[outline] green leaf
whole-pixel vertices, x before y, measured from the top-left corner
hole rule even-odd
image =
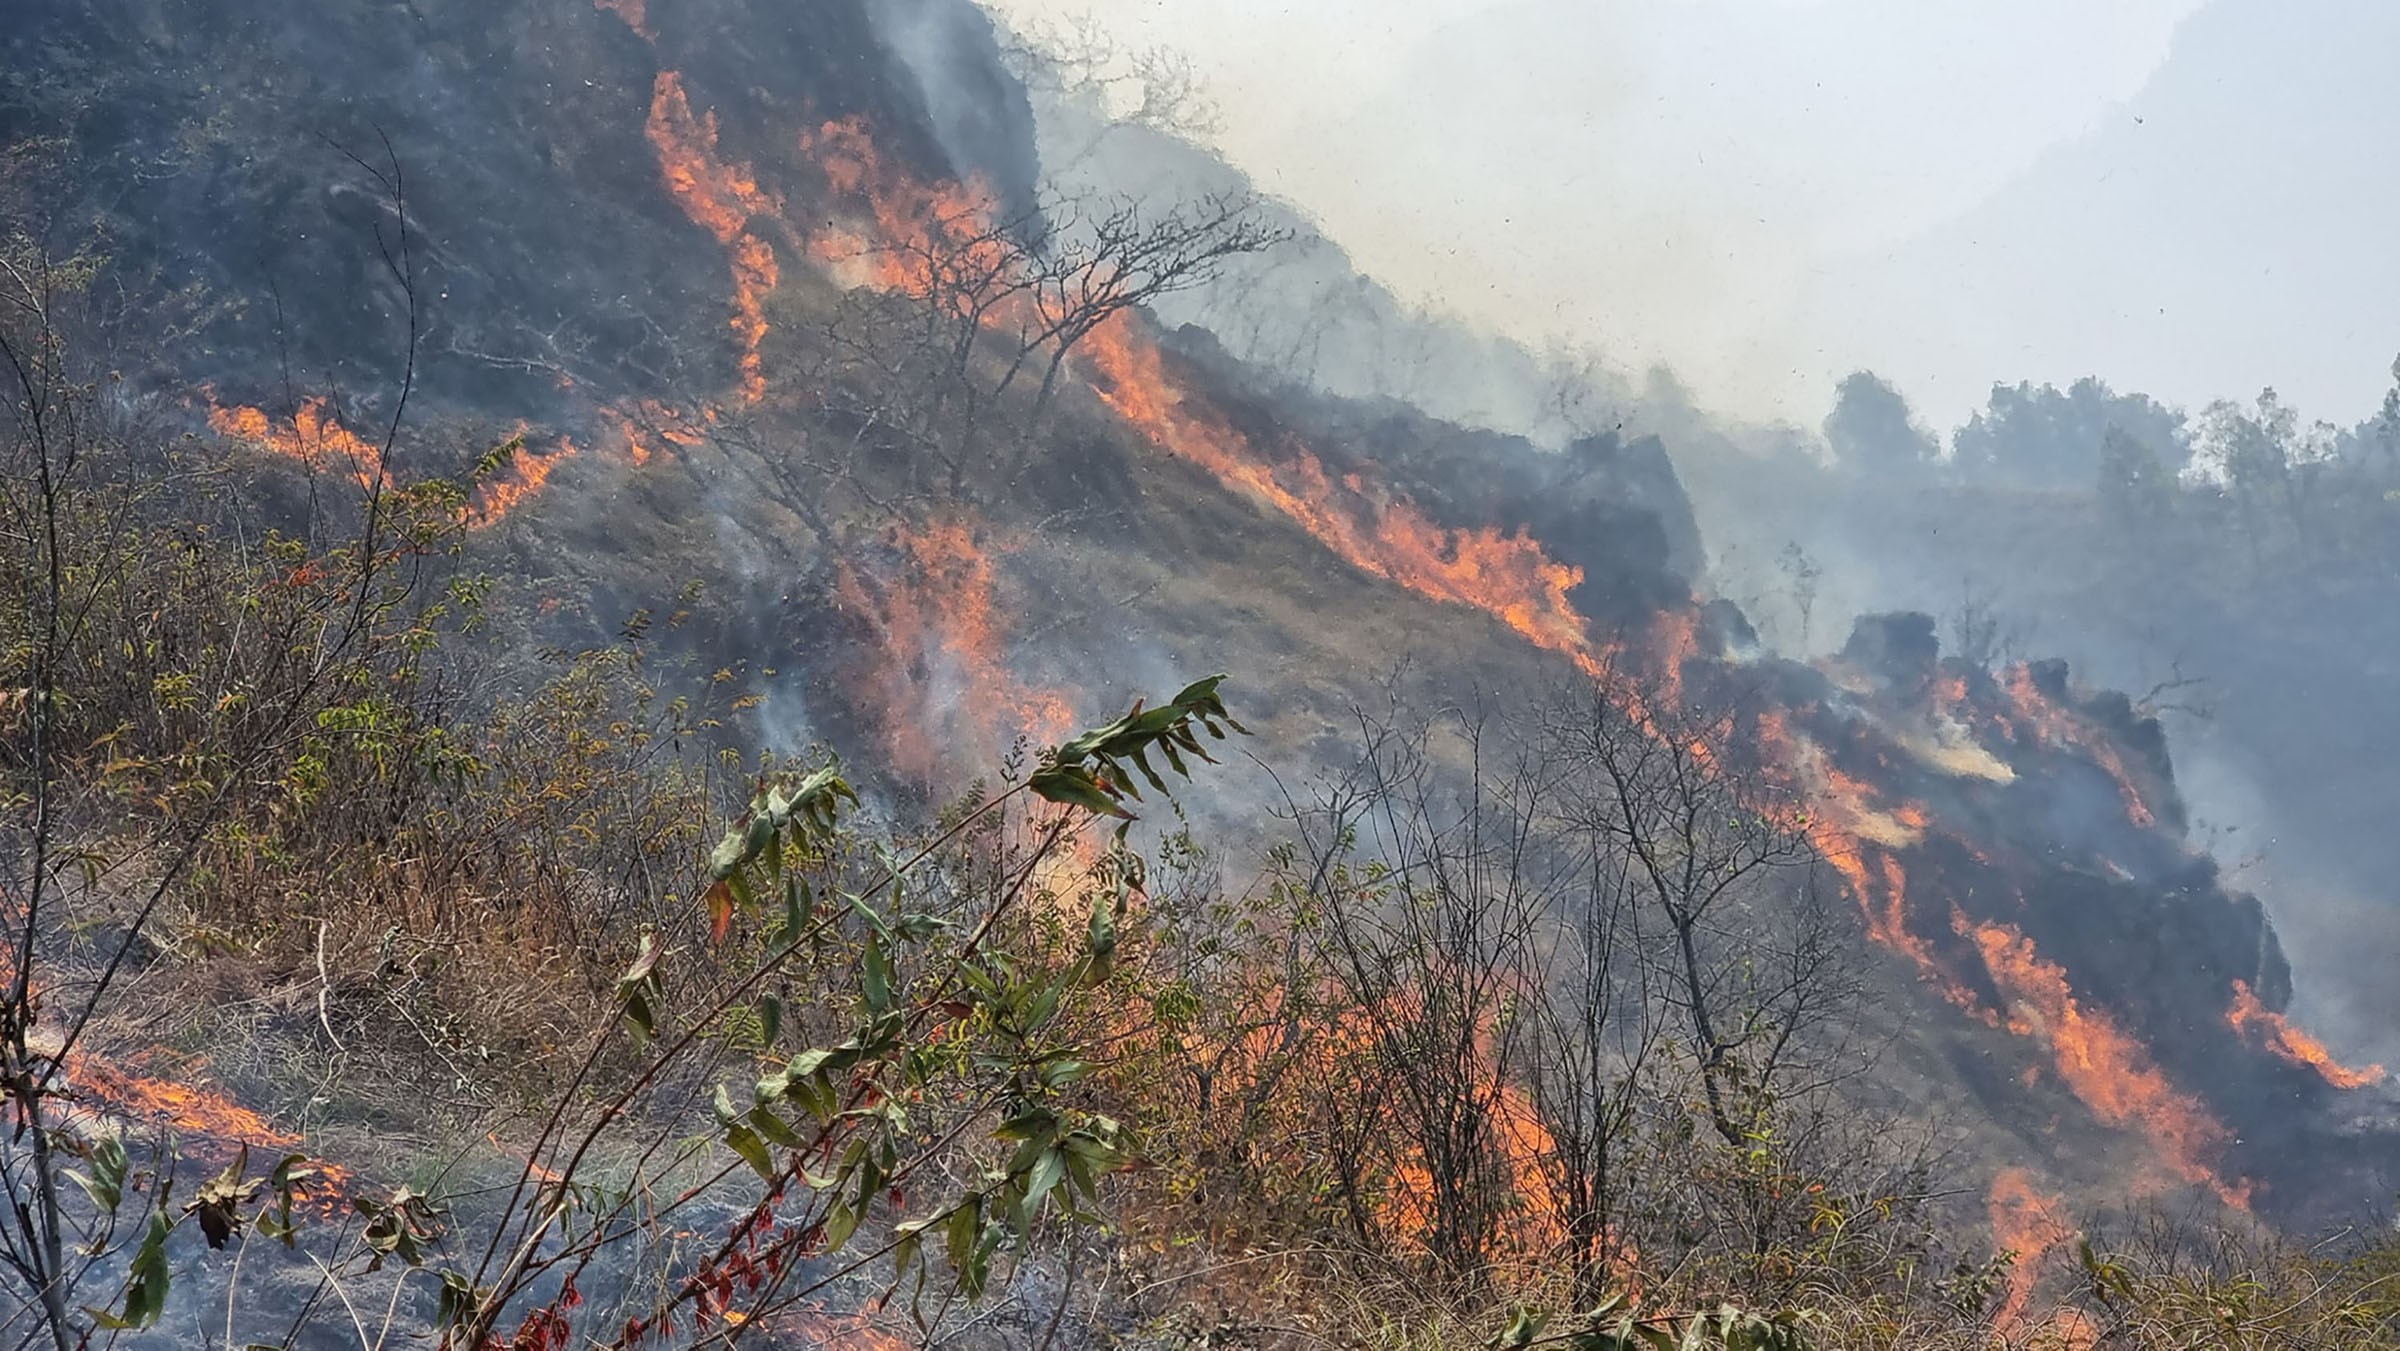
[[[464,1327],[478,1316],[494,1294],[493,1288],[474,1286],[470,1278],[456,1271],[445,1270],[441,1273],[442,1287],[437,1305],[436,1327],[451,1329]]]
[[[1166,785],[1147,760],[1147,751],[1158,748],[1178,774],[1189,777],[1178,748],[1208,758],[1191,731],[1195,724],[1221,739],[1220,721],[1241,730],[1226,713],[1217,691],[1222,675],[1191,684],[1166,704],[1146,710],[1138,701],[1122,719],[1088,731],[1050,751],[1027,785],[1047,800],[1123,819],[1132,819],[1117,799],[1139,796],[1135,774],[1164,793]]]
[[[1609,1294],[1597,1304],[1579,1316],[1579,1321],[1589,1324],[1596,1325],[1623,1305],[1628,1297],[1622,1291]]]
[[[246,1144],[224,1170],[201,1187],[194,1199],[184,1207],[184,1213],[195,1216],[210,1249],[222,1249],[242,1224],[241,1209],[265,1183],[263,1179],[245,1180],[242,1175],[247,1163]]]
[[[724,1135],[726,1144],[758,1173],[763,1180],[773,1181],[776,1172],[768,1146],[755,1131],[744,1125],[736,1123],[727,1125]]]
[[[1528,1307],[1518,1307],[1508,1326],[1501,1335],[1499,1345],[1506,1347],[1524,1347],[1531,1343],[1547,1323],[1546,1317],[1536,1310]]]
[[[1134,816],[1118,804],[1105,783],[1079,765],[1058,765],[1038,769],[1028,778],[1028,788],[1045,799],[1066,806],[1080,807],[1095,814],[1131,820]]]
[[[837,1199],[827,1217],[825,1224],[825,1251],[829,1253],[837,1251],[844,1246],[857,1228],[862,1217],[844,1200]]]
[[[779,1038],[783,1020],[783,1005],[780,999],[772,995],[763,995],[758,999],[759,1033],[762,1046],[772,1048]]]
[[[638,1041],[647,1043],[656,1033],[658,1011],[657,1004],[664,990],[657,968],[662,954],[657,933],[645,932],[641,937],[636,959],[617,982],[616,992],[625,1017],[634,1030]]]
[[[1054,982],[1044,987],[1027,1009],[1024,1016],[1024,1026],[1029,1031],[1045,1027],[1055,1013],[1065,990],[1063,977],[1060,982]]]
[[[368,1270],[379,1270],[385,1257],[396,1257],[410,1267],[422,1266],[426,1246],[439,1235],[439,1213],[423,1195],[404,1187],[394,1191],[387,1202],[364,1196],[351,1196],[352,1205],[367,1221],[360,1237],[373,1254]]]
[[[949,1263],[955,1273],[964,1275],[981,1234],[981,1197],[971,1197],[953,1211],[946,1226],[946,1247]]]
[[[1087,932],[1087,956],[1084,964],[1083,983],[1088,986],[1105,981],[1112,972],[1117,941],[1114,900],[1105,893],[1095,893]]]
[[[1074,1060],[1063,1060],[1045,1063],[1037,1073],[1045,1088],[1058,1089],[1088,1076],[1090,1068],[1085,1062]]]
[[[862,992],[867,1009],[874,1014],[886,1013],[892,1006],[892,970],[889,960],[882,947],[880,937],[870,934],[864,951],[861,976]]]
[[[101,1327],[112,1330],[140,1329],[155,1326],[163,1312],[172,1279],[164,1248],[172,1226],[162,1212],[152,1212],[146,1233],[131,1262],[121,1311],[113,1314],[104,1311],[87,1310]]]
[[[763,1138],[777,1147],[796,1150],[803,1146],[803,1140],[790,1126],[765,1103],[760,1103],[745,1118],[745,1122]]]
[[[70,1170],[67,1176],[81,1187],[102,1212],[112,1215],[120,1207],[129,1166],[128,1156],[121,1138],[112,1134],[103,1136],[93,1142],[89,1150],[90,1174]]]
[[[773,786],[754,798],[750,811],[729,830],[712,852],[709,862],[711,881],[727,881],[751,864],[765,858],[779,871],[782,864],[781,837],[788,831],[795,843],[813,847],[831,838],[843,801],[854,805],[860,800],[835,767],[829,766],[812,773],[789,791]]]

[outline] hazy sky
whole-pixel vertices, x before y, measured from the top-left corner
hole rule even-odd
[[[1667,361],[1713,402],[1744,412],[1816,419],[1839,372],[1861,364],[1887,369],[1947,423],[1993,379],[2069,379],[2092,368],[2181,403],[2277,383],[2312,411],[2352,420],[2373,405],[2396,339],[2353,317],[2317,351],[2276,332],[2193,334],[2165,292],[2199,294],[2226,265],[2206,248],[2138,294],[2111,287],[2117,253],[2155,250],[2125,233],[2166,227],[2147,217],[2075,227],[2083,172],[2102,184],[2167,137],[2141,138],[2141,96],[2201,0],[996,0],[1002,12],[1043,19],[1089,13],[1130,45],[1170,44],[1194,58],[1222,109],[1221,148],[1269,188],[1308,209],[1371,272],[1397,287],[1529,340],[1561,335],[1595,346],[1628,367]],[[2099,259],[2087,267],[1988,276],[1998,251],[1980,214],[2015,193],[2015,214],[2069,217],[2042,245]],[[1956,311],[1954,291],[2019,300],[2020,285],[2048,306],[2038,319]],[[2269,14],[2389,7],[2383,0],[2217,0]],[[2151,319],[2148,329],[2101,324],[2101,310]],[[2216,253],[2243,259],[2257,242],[2231,239]],[[2078,166],[2052,164],[2083,145]],[[2107,332],[2107,351],[2079,335]]]

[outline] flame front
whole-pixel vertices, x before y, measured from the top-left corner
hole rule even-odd
[[[540,493],[545,483],[560,464],[581,452],[571,438],[561,437],[558,446],[547,454],[536,454],[524,446],[521,438],[504,464],[500,473],[479,486],[472,500],[463,510],[463,519],[470,528],[484,528],[496,524],[512,510]]]
[[[731,251],[734,313],[730,323],[741,349],[739,394],[748,403],[764,397],[765,379],[760,349],[768,330],[763,303],[781,281],[774,247],[750,228],[754,218],[781,219],[781,205],[760,187],[750,166],[717,159],[718,124],[713,112],[694,115],[678,71],[660,71],[656,76],[646,132],[656,151],[665,188],[692,221],[706,229]]]
[[[2356,1071],[2339,1063],[2322,1042],[2291,1024],[2283,1014],[2266,1009],[2245,981],[2234,980],[2234,1002],[2227,1014],[2227,1022],[2236,1032],[2258,1038],[2274,1054],[2292,1063],[2312,1069],[2337,1089],[2352,1090],[2383,1082],[2387,1072],[2379,1063]]]
[[[211,397],[207,423],[218,435],[252,444],[271,453],[298,462],[313,471],[342,466],[360,487],[371,491],[384,478],[382,449],[346,429],[323,397],[304,398],[289,425],[279,427],[261,409],[245,406],[228,409],[217,406]]]
[[[2004,687],[2021,717],[2042,744],[2069,747],[2084,753],[2115,780],[2125,806],[2127,819],[2138,828],[2150,829],[2157,821],[2117,747],[2070,710],[2060,707],[2038,687],[2029,664],[2011,667]]]
[[[62,1074],[82,1098],[85,1110],[149,1126],[163,1126],[174,1132],[180,1153],[200,1141],[272,1152],[295,1152],[303,1143],[302,1137],[279,1128],[264,1116],[225,1096],[189,1082],[201,1066],[195,1062],[179,1066],[176,1080],[148,1077],[79,1052],[68,1055]],[[350,1175],[349,1170],[322,1160],[310,1159],[315,1178],[295,1192],[314,1204],[334,1204]],[[225,1148],[212,1164],[229,1160],[234,1151]],[[203,1157],[219,1153],[201,1149]]]
[[[2208,1186],[2230,1205],[2247,1208],[2249,1184],[2226,1184],[2214,1170],[2232,1135],[2198,1101],[2174,1087],[2140,1043],[2122,1032],[2103,1012],[2085,1007],[2074,995],[2063,968],[2040,957],[2031,941],[2013,927],[1988,922],[1966,926],[1966,934],[1981,952],[1994,983],[2011,1001],[2010,1028],[2051,1044],[2059,1072],[2073,1094],[2106,1123],[2141,1127],[2157,1145],[2164,1163],[2185,1181]]]
[[[2039,1283],[2042,1263],[2050,1252],[2076,1240],[2081,1234],[2068,1217],[2061,1198],[2038,1190],[2026,1169],[2008,1168],[1995,1175],[1988,1195],[1988,1215],[1996,1248],[2016,1254],[2003,1300],[1993,1316],[1992,1329],[2004,1339],[2020,1327]],[[2066,1335],[2067,1345],[2089,1346],[2091,1341]]]
[[[225,1141],[284,1149],[299,1144],[301,1138],[274,1127],[265,1117],[222,1096],[187,1083],[146,1078],[80,1055],[72,1057],[67,1072],[72,1082],[122,1115]]]
[[[222,407],[210,399],[206,418],[209,426],[218,434],[254,446],[314,470],[337,464],[345,465],[362,488],[371,491],[380,483],[387,483],[381,451],[341,425],[323,398],[305,398],[289,424],[279,424],[254,406]],[[458,519],[472,530],[490,527],[536,496],[561,464],[582,452],[570,437],[561,436],[553,449],[539,453],[525,446],[526,433],[521,427],[512,439],[517,443],[492,477],[478,485],[467,503],[458,508]],[[629,443],[636,464],[648,455],[637,443]]]
[[[1544,650],[1567,654],[1596,675],[1599,662],[1570,593],[1583,579],[1579,569],[1552,561],[1529,535],[1490,529],[1454,529],[1438,525],[1406,498],[1378,493],[1353,474],[1338,485],[1311,451],[1294,443],[1274,462],[1196,394],[1170,377],[1159,349],[1137,320],[1122,315],[1091,335],[1084,349],[1105,403],[1162,449],[1207,470],[1222,482],[1277,509],[1350,564],[1430,599],[1483,609]]]
[[[874,684],[886,692],[880,719],[890,739],[896,767],[928,783],[955,758],[945,741],[969,743],[976,756],[1021,734],[1042,745],[1062,740],[1074,730],[1074,708],[1060,691],[1029,686],[1017,677],[1008,663],[995,567],[968,524],[950,521],[891,532],[899,563],[891,576],[877,576],[845,560],[836,591],[843,609],[873,625],[882,657]]]
[[[1142,316],[1129,310],[1100,327],[1078,348],[1077,363],[1104,404],[1156,446],[1288,518],[1349,564],[1428,599],[1481,609],[1542,650],[1563,654],[1596,679],[1607,677],[1618,646],[1596,644],[1571,599],[1582,573],[1555,560],[1528,533],[1444,526],[1408,499],[1354,474],[1335,476],[1309,447],[1290,440],[1264,447],[1173,370]],[[2211,1169],[2231,1137],[2197,1101],[2171,1086],[2139,1042],[2072,998],[2063,968],[2040,957],[2024,934],[2004,926],[1958,923],[2017,1012],[2005,1020],[1948,971],[1909,919],[1906,875],[1898,855],[1925,842],[1932,815],[1921,802],[1885,803],[1883,793],[1833,764],[1813,738],[1789,725],[1786,709],[1769,709],[1758,720],[1761,753],[1774,771],[1806,793],[1814,809],[1792,815],[1861,905],[1874,939],[1913,961],[1948,1000],[1992,1025],[2046,1042],[2066,1083],[2102,1121],[2144,1129],[2174,1173],[2241,1205],[2247,1187],[2227,1185]],[[863,122],[828,123],[802,141],[837,193],[865,200],[874,219],[869,236],[835,226],[819,233],[810,251],[853,283],[929,297],[937,289],[936,259],[954,257],[987,264],[988,194],[951,184],[927,187],[879,156]],[[2022,736],[2038,745],[2076,750],[2117,782],[2130,824],[2147,831],[2157,822],[2132,771],[2105,732],[2045,696],[2027,667],[2018,667],[2006,686]],[[1935,714],[1931,733],[1911,754],[1956,778],[2006,786],[2015,771],[1973,737],[1968,683],[1955,673],[1941,673],[1925,693]],[[1648,696],[1663,705],[1625,710],[1645,727],[1683,700],[1686,659],[1697,649],[1697,615],[1681,608],[1661,615],[1637,657],[1662,678]],[[1011,322],[1005,303],[983,317],[988,324]],[[1712,747],[1694,746],[1704,764],[1717,763]]]

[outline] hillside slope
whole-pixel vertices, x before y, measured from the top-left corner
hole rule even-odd
[[[737,725],[757,745],[827,739],[881,774],[893,800],[1113,713],[1131,692],[1231,669],[1262,760],[1296,781],[1353,754],[1354,712],[1397,689],[1425,708],[1598,683],[1660,744],[1766,786],[1770,824],[1806,840],[1848,926],[1844,958],[1886,992],[1876,1092],[1949,1122],[1977,1171],[2031,1164],[2056,1192],[2206,1196],[2303,1229],[2347,1212],[2400,1148],[2382,1099],[2264,1033],[2291,998],[2289,972],[2263,911],[2193,845],[2159,725],[2051,663],[1990,672],[1944,656],[1922,616],[1875,616],[1821,668],[1762,657],[1738,611],[1695,594],[1696,528],[1663,446],[1595,436],[1557,453],[1411,410],[1305,392],[1127,304],[1092,325],[1039,394],[982,341],[1020,321],[1015,299],[972,314],[956,364],[931,363],[912,323],[957,319],[945,268],[1068,256],[1096,217],[1044,196],[1025,105],[980,14],[962,0],[890,8],[861,1],[327,4],[298,14],[247,0],[36,8],[4,40],[7,138],[54,138],[14,190],[59,229],[97,228],[124,288],[135,394],[265,466],[334,466],[327,449],[406,410],[396,472],[459,472],[497,445],[467,519],[471,558],[502,580],[496,607],[525,652],[602,644],[640,614],[692,614],[673,639],[754,697]],[[1256,773],[1197,810],[1242,843],[1276,799]],[[1176,204],[1144,203],[1151,227],[1174,223]]]

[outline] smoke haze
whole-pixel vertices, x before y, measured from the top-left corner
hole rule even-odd
[[[1862,365],[1886,371],[1945,422],[1964,415],[1993,379],[2070,379],[2103,364],[2122,382],[2189,405],[2270,381],[2326,415],[2358,416],[2381,394],[2371,298],[2392,296],[2386,249],[2298,204],[2389,199],[2358,171],[2388,139],[2389,100],[2365,63],[2388,49],[2389,12],[2356,0],[2318,0],[2298,10],[2249,0],[1927,5],[1859,0],[1769,4],[1485,3],[1181,6],[1126,0],[1004,0],[996,9],[1030,23],[1086,11],[1127,44],[1165,43],[1191,55],[1223,112],[1219,143],[1234,162],[1311,214],[1374,275],[1409,294],[1536,345],[1559,336],[1602,348],[1627,370],[1667,363],[1712,407],[1749,417],[1821,418],[1835,378]],[[2353,223],[2389,215],[2362,201]]]

